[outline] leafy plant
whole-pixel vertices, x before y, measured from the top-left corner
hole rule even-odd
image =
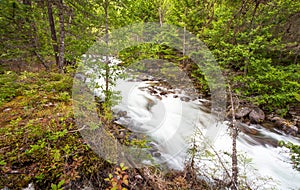
[[[128,188],[123,187],[123,185],[128,186],[129,184],[128,179],[128,175],[126,171],[128,168],[123,164],[125,163],[121,163],[120,166],[116,167],[113,174],[110,173],[108,177],[109,178],[105,178],[105,181],[109,182],[110,185],[108,189],[113,190],[125,190]]]
[[[63,189],[62,185],[63,186],[65,182],[66,181],[62,180],[56,185],[57,184],[51,184],[51,189],[54,190],[63,190]]]
[[[11,71],[7,71],[3,73],[5,74],[0,74],[0,106],[7,101],[11,100],[14,97],[18,94],[18,92],[17,90],[19,86],[19,84],[15,82],[17,79],[17,74]]]
[[[290,151],[290,158],[293,163],[295,169],[299,171],[300,171],[300,146],[298,145],[292,144],[294,143],[281,141],[279,143],[280,146],[288,148]]]

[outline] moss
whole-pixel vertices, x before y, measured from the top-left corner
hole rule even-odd
[[[15,83],[13,96],[3,99],[0,109],[0,147],[1,153],[0,162],[1,166],[0,173],[0,188],[7,187],[13,189],[20,189],[32,181],[37,189],[50,189],[52,184],[57,184],[64,179],[65,187],[72,182],[77,181],[81,178],[92,174],[104,169],[106,162],[98,158],[88,146],[81,137],[78,132],[68,132],[75,130],[76,127],[73,121],[72,104],[70,96],[70,92],[72,84],[72,77],[68,75],[64,75],[55,73],[36,73],[24,72],[18,76],[13,73],[7,73],[6,78],[10,77],[11,80],[5,81],[3,76],[2,81],[7,87],[14,81]]]
[[[0,189],[6,187],[13,189],[20,189],[29,185],[29,183],[33,183],[36,189],[50,189],[56,185],[61,184],[63,188],[74,189],[81,189],[85,185],[91,185],[98,189],[106,189],[110,184],[104,180],[113,171],[116,166],[106,161],[93,152],[77,130],[72,110],[72,100],[70,97],[72,82],[72,78],[70,75],[53,73],[36,73],[24,72],[17,76],[13,73],[14,79],[6,82],[16,81],[14,95],[4,100],[0,106]],[[129,185],[135,183],[134,189],[155,187],[156,179],[165,184],[165,187],[175,188],[178,184],[182,186],[186,185],[186,180],[177,176],[176,180],[164,181],[163,176],[160,178],[154,177],[152,181],[146,182],[145,179],[135,179],[138,174],[136,169],[128,169]],[[129,136],[134,134],[130,131],[127,131],[122,143],[130,146],[147,147],[147,142],[144,137],[136,138],[129,140]],[[116,134],[121,130],[125,131],[124,127],[111,123],[109,131]],[[149,175],[155,176],[160,172],[156,167],[148,168]]]

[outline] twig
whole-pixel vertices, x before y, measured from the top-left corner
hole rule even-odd
[[[85,125],[79,129],[70,131],[67,132],[70,133],[71,133],[80,131],[86,128],[86,125]]]

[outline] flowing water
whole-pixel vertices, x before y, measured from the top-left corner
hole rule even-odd
[[[116,115],[121,112],[126,114],[119,115],[115,122],[129,128],[134,132],[146,135],[151,142],[150,144],[154,150],[151,154],[157,163],[162,164],[174,169],[183,169],[187,155],[187,151],[190,146],[196,131],[201,131],[201,135],[196,136],[196,143],[199,147],[207,143],[206,138],[210,138],[209,149],[213,148],[215,150],[206,151],[202,149],[203,153],[198,158],[197,162],[199,167],[208,174],[212,174],[221,179],[224,174],[224,169],[220,168],[220,164],[214,154],[217,152],[230,171],[230,162],[231,142],[230,133],[226,122],[219,123],[216,117],[210,113],[209,102],[210,101],[187,96],[181,89],[169,89],[161,86],[155,89],[155,93],[153,93],[153,87],[159,86],[160,82],[151,79],[135,80],[129,78],[125,79],[117,79],[114,90],[119,91],[123,99],[112,108]],[[267,129],[259,125],[247,125],[240,122],[239,127],[241,131],[237,140],[237,147],[240,159],[239,170],[240,175],[246,175],[250,185],[253,184],[259,189],[300,189],[300,172],[293,169],[287,149],[277,146],[279,140],[289,141],[295,144],[300,144],[300,140],[294,137],[286,135],[279,131]],[[100,90],[95,90],[95,94],[103,98],[103,94]],[[97,78],[96,82],[103,85],[105,80]],[[263,179],[271,177],[272,181]],[[87,72],[93,72],[92,68]]]
[[[185,160],[187,155],[186,152],[190,144],[189,140],[194,134],[196,128],[206,129],[216,124],[210,113],[208,108],[204,104],[205,100],[197,99],[187,99],[185,95],[176,90],[163,96],[159,95],[152,95],[145,89],[155,83],[155,81],[118,80],[115,90],[120,91],[123,98],[121,102],[113,108],[115,112],[122,111],[126,111],[126,116],[119,117],[116,122],[129,128],[138,133],[146,134],[159,153],[159,156],[155,159],[160,163],[166,163],[170,168],[179,169],[183,169]],[[261,184],[256,183],[260,189],[269,189],[272,187],[276,189],[296,189],[300,187],[300,173],[294,170],[289,160],[289,156],[286,149],[277,146],[278,140],[290,141],[296,144],[300,144],[300,140],[283,134],[278,131],[271,131],[259,125],[253,125],[239,124],[242,131],[239,134],[237,142],[237,148],[240,154],[244,155],[244,160],[252,159],[250,164],[253,168],[241,167],[240,173],[246,173],[250,182],[255,183],[259,179],[270,177],[274,180],[267,184],[262,180]],[[218,133],[214,139],[212,145],[216,151],[220,153],[224,162],[229,162],[231,157],[222,155],[223,152],[231,153],[231,140],[226,122],[223,122],[219,127]],[[212,173],[215,169],[210,159],[198,160],[202,169]],[[215,171],[215,175],[221,175],[223,174]]]

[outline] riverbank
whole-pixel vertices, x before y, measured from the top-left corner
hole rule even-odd
[[[119,172],[121,165],[108,162],[98,157],[81,136],[80,131],[74,121],[72,106],[71,92],[73,76],[69,74],[59,74],[55,72],[25,72],[17,73],[5,70],[1,76],[1,91],[2,99],[0,110],[0,133],[1,173],[0,182],[1,188],[19,189],[31,184],[37,189],[42,188],[61,187],[69,189],[79,189],[84,187],[99,188],[104,189],[110,187],[116,179],[118,183],[126,187],[127,179],[129,185],[135,184],[136,189],[172,189],[179,187],[183,189],[207,189],[213,187],[220,188],[229,185],[226,181],[213,184],[209,184],[205,181],[195,177],[197,172],[193,170],[192,164],[188,163],[181,171],[172,170],[165,172],[158,167],[151,167],[139,169],[126,168],[121,175]],[[143,138],[137,139],[133,132],[123,127],[112,123],[109,128],[111,133],[121,142],[128,145],[137,145],[142,146],[146,145]],[[164,83],[158,84],[152,78],[152,85],[145,91],[160,100],[173,93],[170,89],[164,89]],[[192,97],[173,95],[171,97],[185,103],[194,101]],[[253,110],[246,114],[236,113],[244,123],[251,123],[250,114]],[[259,130],[246,125],[244,129],[257,134]],[[161,153],[153,150],[150,154],[154,157],[160,157]],[[202,102],[206,107],[209,113],[210,102],[202,100]],[[117,117],[126,117],[126,112],[118,112]],[[152,104],[145,108],[151,110]]]
[[[172,189],[180,187],[184,189],[205,189],[209,186],[204,181],[196,178],[192,175],[191,170],[162,172],[159,168],[153,167],[138,169],[129,168],[124,170],[123,177],[127,176],[128,183],[125,183],[125,178],[120,179],[115,173],[121,165],[111,163],[98,157],[81,136],[74,120],[71,95],[72,81],[72,76],[68,74],[60,74],[53,72],[26,72],[16,73],[12,71],[4,70],[1,75],[1,89],[0,124],[0,188],[17,189],[25,188],[29,184],[33,185],[34,189],[49,189],[53,188],[78,189],[87,188],[105,189],[110,187],[115,180],[125,188],[130,186],[130,189]]]

